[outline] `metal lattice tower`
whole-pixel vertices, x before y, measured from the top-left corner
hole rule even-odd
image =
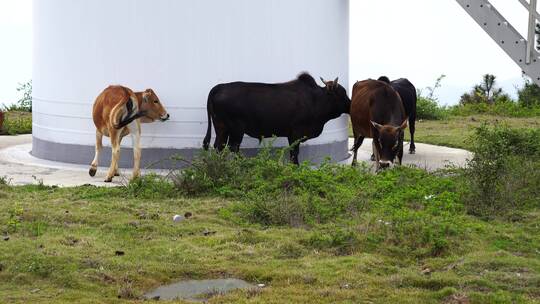
[[[524,0],[517,0],[529,11],[528,32],[528,36],[526,40],[504,17],[488,0],[456,0],[463,8],[484,30],[512,59],[522,70],[527,75],[537,84],[540,85],[540,54],[535,47],[535,29],[537,21],[540,17],[536,10],[537,4],[537,0],[530,0],[530,4]]]

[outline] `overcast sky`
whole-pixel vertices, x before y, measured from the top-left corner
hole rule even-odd
[[[351,27],[350,78],[351,82],[367,78],[375,78],[384,74],[391,78],[408,77],[419,89],[432,85],[437,77],[443,73],[447,76],[439,93],[441,104],[453,104],[457,102],[460,95],[478,82],[485,73],[495,74],[508,93],[515,95],[515,86],[522,86],[521,71],[476,23],[461,8],[454,0],[388,0],[384,1],[362,0],[351,0]],[[0,0],[0,105],[17,99],[16,84],[31,79],[32,43],[32,0]],[[527,23],[527,12],[517,0],[492,0],[492,2],[524,36]]]

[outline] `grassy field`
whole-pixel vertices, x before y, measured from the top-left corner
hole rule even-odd
[[[473,133],[475,128],[480,127],[483,123],[494,124],[506,124],[510,127],[515,128],[540,128],[540,117],[526,118],[519,118],[501,117],[486,115],[476,115],[467,117],[451,116],[446,120],[436,121],[428,120],[417,122],[416,138],[418,142],[466,149],[470,148],[470,144],[468,140]],[[407,131],[407,138],[410,137]]]
[[[3,127],[0,131],[0,135],[7,135],[30,134],[32,131],[32,113],[28,112],[5,112],[5,118]]]
[[[474,129],[485,123],[492,124],[506,124],[510,127],[517,128],[540,128],[540,117],[524,118],[520,118],[504,117],[488,115],[474,115],[472,116],[451,116],[444,120],[427,120],[417,121],[416,128],[415,138],[417,142],[457,148],[470,149],[470,142],[467,141],[473,133]],[[406,140],[410,140],[410,135],[408,131],[406,133]],[[352,138],[352,129],[349,134]]]
[[[193,279],[238,278],[267,286],[256,291],[240,291],[212,297],[210,303],[525,303],[540,303],[540,133],[537,119],[497,119],[513,126],[533,128],[528,131],[499,128],[471,128],[495,117],[476,116],[440,122],[419,122],[418,141],[470,148],[476,155],[467,168],[430,172],[402,166],[376,174],[365,168],[325,164],[316,169],[308,164],[294,166],[280,161],[288,152],[275,156],[266,148],[256,157],[247,159],[226,153],[220,154],[202,152],[189,169],[171,173],[169,180],[148,176],[117,188],[78,187],[57,188],[40,185],[13,187],[0,175],[0,303],[136,303],[144,293],[164,284]],[[187,220],[174,224],[172,216],[188,212],[194,215]],[[460,141],[475,133],[475,141]]]
[[[315,171],[308,168],[280,167],[286,173],[260,184],[250,181],[239,187],[247,196],[234,192],[230,182],[217,182],[204,196],[180,194],[171,186],[150,178],[124,187],[109,189],[88,186],[68,189],[50,188],[38,185],[22,187],[0,186],[0,252],[0,299],[5,303],[136,302],[144,292],[160,285],[186,279],[206,279],[233,277],[267,285],[259,291],[236,292],[211,298],[212,303],[540,303],[540,212],[536,209],[523,212],[513,221],[502,219],[483,220],[466,214],[464,205],[457,194],[461,187],[452,174],[433,174],[414,169],[400,168],[375,176],[362,169],[332,167]],[[193,212],[193,217],[181,223],[173,223],[172,215]],[[199,182],[201,177],[193,175],[180,184],[183,189],[195,190],[185,183]],[[269,175],[272,168],[267,166],[260,174]],[[274,185],[280,194],[272,194]]]

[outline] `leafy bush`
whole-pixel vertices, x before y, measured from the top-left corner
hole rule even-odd
[[[267,154],[262,153],[259,157],[251,159],[244,159],[241,155],[232,153],[227,149],[221,153],[217,153],[213,150],[207,151],[201,151],[199,155],[193,159],[188,168],[178,171],[173,172],[172,176],[175,184],[179,191],[185,194],[192,195],[202,195],[215,194],[234,197],[241,195],[244,189],[254,177],[247,174],[249,169],[256,166],[255,161],[265,162]]]
[[[442,120],[448,117],[447,108],[439,106],[437,102],[422,96],[419,96],[417,100],[417,118],[425,120]]]
[[[464,198],[468,211],[472,214],[487,217],[503,215],[529,207],[540,207],[540,190],[538,186],[540,182],[540,129],[511,129],[505,126],[490,127],[485,125],[476,130],[472,143],[472,149],[475,155],[469,163],[465,175],[467,183]]]

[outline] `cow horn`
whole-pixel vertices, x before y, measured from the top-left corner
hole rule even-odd
[[[337,77],[334,81],[334,82],[337,86],[338,83],[339,77]]]
[[[322,78],[324,77],[320,77],[321,81],[326,85],[327,82]]]
[[[404,130],[408,127],[408,116],[404,121],[399,128],[399,129]]]
[[[383,127],[383,126],[373,121],[370,121],[373,126],[374,127],[378,130],[380,131]]]

